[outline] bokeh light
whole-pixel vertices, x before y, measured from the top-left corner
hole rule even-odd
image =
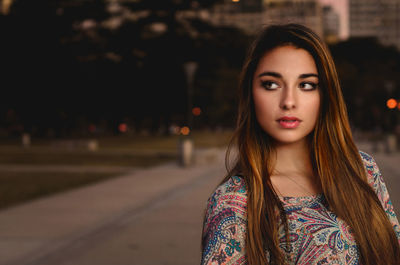
[[[386,104],[389,109],[393,109],[396,108],[397,104],[398,104],[396,100],[392,98],[388,100]]]
[[[199,116],[201,114],[201,110],[200,107],[194,107],[192,110],[193,115],[195,116]]]
[[[190,131],[189,127],[185,126],[181,128],[181,134],[184,135],[189,135]]]
[[[118,128],[121,133],[123,133],[127,132],[127,124],[126,123],[123,123],[119,124]]]
[[[169,130],[170,134],[177,135],[181,134],[180,133],[180,127],[175,125],[171,125],[169,128]]]

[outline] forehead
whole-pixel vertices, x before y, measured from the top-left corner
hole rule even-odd
[[[268,51],[261,57],[256,70],[256,74],[266,71],[270,71],[277,72],[283,74],[294,74],[313,73],[317,74],[317,68],[314,60],[312,56],[309,52],[304,49],[289,45],[285,46],[277,47],[273,49]]]

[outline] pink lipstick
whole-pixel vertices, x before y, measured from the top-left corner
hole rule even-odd
[[[283,128],[287,128],[289,129],[298,127],[301,121],[301,120],[296,117],[293,117],[286,116],[282,117],[277,120],[279,123]]]

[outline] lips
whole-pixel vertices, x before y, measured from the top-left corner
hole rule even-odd
[[[299,118],[295,117],[294,117],[285,116],[280,118],[276,121],[289,121],[287,122],[293,121],[291,122],[296,121],[301,121]]]
[[[301,120],[296,117],[291,117],[285,116],[283,117],[282,117],[277,120],[282,128],[286,128],[289,129],[298,127],[301,121]]]

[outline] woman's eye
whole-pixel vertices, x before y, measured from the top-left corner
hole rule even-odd
[[[300,84],[300,88],[304,89],[305,90],[315,90],[317,88],[318,84],[311,82],[304,82]]]
[[[263,81],[262,84],[263,87],[268,90],[273,90],[278,88],[279,86],[276,82],[270,81]]]

